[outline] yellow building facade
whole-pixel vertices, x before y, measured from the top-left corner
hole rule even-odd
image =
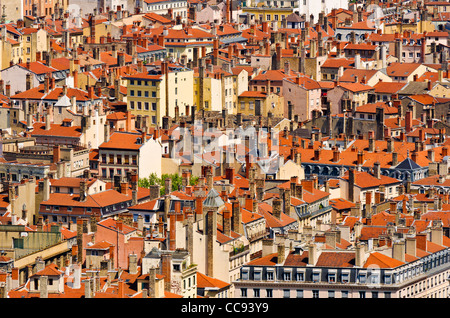
[[[185,115],[186,108],[190,108],[193,104],[193,93],[191,88],[193,85],[193,71],[189,69],[179,68],[163,74],[151,75],[144,73],[136,74],[131,76],[125,77],[127,89],[127,108],[134,116],[149,116],[149,120],[148,124],[151,126],[162,126],[162,118],[167,115],[171,117],[175,117],[175,109],[178,105],[180,115]]]
[[[248,14],[254,17],[259,23],[264,22],[273,22],[271,21],[277,22],[277,25],[280,29],[282,26],[281,21],[294,12],[294,7],[289,7],[275,6],[271,5],[269,6],[263,3],[259,3],[257,6],[255,3],[249,3],[248,6],[243,6],[242,9],[243,14]]]
[[[432,21],[420,21],[416,23],[393,23],[384,25],[383,32],[383,34],[394,34],[398,33],[402,34],[405,31],[410,31],[416,33],[431,32],[435,31],[435,27]]]
[[[239,95],[238,102],[238,106],[237,113],[244,115],[251,116],[249,115],[258,116],[266,116],[270,113],[275,117],[282,116],[284,115],[283,111],[284,99],[282,96],[272,93],[267,94],[266,92],[256,91],[247,91]]]

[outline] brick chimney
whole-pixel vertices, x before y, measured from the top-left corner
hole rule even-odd
[[[88,99],[91,100],[94,98],[94,90],[95,90],[94,86],[89,86],[88,89]]]
[[[373,167],[374,172],[374,176],[378,179],[382,178],[381,177],[381,173],[380,162],[379,163],[378,161],[374,163],[374,169]]]
[[[117,285],[118,283],[118,298],[122,298],[121,299],[125,298],[125,282],[121,279],[119,279]]]
[[[314,161],[319,161],[320,159],[321,148],[316,148],[318,149],[314,149]]]
[[[121,182],[120,185],[120,193],[127,195],[128,195],[128,189],[129,187],[127,182]]]
[[[398,163],[398,153],[396,152],[392,152],[392,166],[396,166]]]
[[[203,202],[204,198],[200,196],[196,196],[195,199],[195,208],[196,216],[197,218],[201,218],[203,214]]]
[[[409,110],[407,110],[405,114],[405,129],[406,133],[407,133],[411,132],[413,124],[412,112]]]
[[[85,202],[87,198],[87,194],[88,190],[87,187],[87,183],[86,179],[82,179],[80,182],[80,200],[81,202]]]
[[[148,284],[148,293],[149,298],[155,298],[156,296],[156,268],[151,268],[149,269]]]
[[[240,234],[243,234],[243,230],[242,219],[240,203],[238,200],[234,200],[233,202],[232,200],[232,223],[231,221],[232,231],[233,231]]]
[[[443,229],[441,224],[437,225],[433,225],[433,228],[432,226],[430,234],[431,238],[431,242],[442,246],[443,244]]]
[[[303,185],[301,184],[296,184],[295,187],[295,197],[301,200],[303,200]]]
[[[274,199],[272,203],[272,215],[279,220],[281,219],[282,206],[283,202],[281,199]]]
[[[364,151],[358,151],[357,158],[357,164],[359,165],[363,165],[363,164],[365,160],[365,156]]]
[[[213,41],[213,65],[218,65],[219,51],[219,42],[218,38],[215,38]]]
[[[217,230],[216,211],[212,209],[207,212],[206,233],[207,237],[206,238],[207,252],[206,259],[207,263],[206,270],[206,275],[211,276],[209,277],[214,277],[214,251],[214,247],[217,237]]]
[[[406,237],[405,241],[406,247],[406,254],[412,255],[412,256],[416,257],[416,253],[417,245],[416,238],[414,237]]]
[[[340,153],[338,148],[336,147],[334,147],[333,152],[333,162],[338,162],[340,159]]]
[[[337,240],[337,236],[335,231],[326,231],[325,234],[325,242],[326,244],[331,246],[332,248],[336,248]]]
[[[360,243],[358,242],[355,247],[355,266],[358,267],[363,267],[365,262],[365,245],[362,243]]]
[[[48,130],[46,131],[50,130],[51,127],[50,114],[47,112],[44,117],[45,123],[45,130]]]
[[[17,267],[13,267],[11,270],[11,288],[14,289],[18,287],[19,287],[20,280],[19,279],[19,268]]]
[[[354,195],[355,179],[355,173],[354,169],[349,169],[348,187],[348,200],[352,202],[356,202],[353,200],[355,199]]]
[[[226,169],[225,174],[225,178],[230,182],[228,183],[232,184],[234,180],[234,168],[229,167],[229,168]]]
[[[79,71],[75,70],[73,72],[72,70],[72,75],[74,84],[73,85],[75,89],[78,88],[78,72]]]
[[[286,247],[285,247],[284,243],[281,243],[277,245],[277,264],[283,264],[283,263],[285,260],[285,251]]]
[[[229,236],[230,236],[231,232],[231,211],[230,211],[227,209],[226,208],[223,212],[223,234]]]
[[[308,246],[308,265],[311,266],[315,266],[317,262],[318,256],[319,256],[318,249],[317,245],[313,242],[310,242]]]
[[[129,132],[131,131],[133,127],[130,126],[132,126],[131,121],[132,123],[132,115],[130,110],[127,110],[126,115],[126,131]]]
[[[392,258],[393,258],[402,262],[405,262],[405,257],[406,249],[405,242],[404,240],[401,240],[393,242],[392,251]]]
[[[245,209],[251,212],[253,212],[254,206],[254,201],[253,197],[249,195],[245,199]]]
[[[60,154],[60,146],[58,145],[54,145],[53,148],[53,163],[58,163],[60,160],[61,155]]]
[[[40,276],[39,279],[39,286],[40,298],[48,298],[48,276]]]
[[[370,152],[374,152],[375,150],[375,141],[373,136],[374,135],[370,133],[372,132],[369,132],[368,145],[368,151]]]
[[[170,292],[171,290],[171,286],[172,266],[172,254],[170,253],[164,253],[162,254],[161,255],[161,274],[164,275],[164,290]]]
[[[170,225],[169,236],[169,250],[170,250],[174,251],[176,248],[176,214],[177,212],[173,213],[170,213],[169,216]],[[176,201],[175,204],[175,205],[180,204],[180,201]]]

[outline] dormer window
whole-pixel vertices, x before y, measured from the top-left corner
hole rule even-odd
[[[358,275],[358,277],[359,283],[363,284],[366,283],[367,274],[366,271],[361,271]]]
[[[312,275],[312,281],[315,283],[320,282],[320,273],[321,275],[320,269],[314,269]]]
[[[296,276],[296,280],[299,281],[304,281],[305,277],[305,275],[304,271],[297,271]]]
[[[334,270],[329,270],[328,275],[328,282],[331,283],[336,283],[336,271]]]
[[[344,283],[349,283],[350,281],[350,272],[348,271],[343,271],[341,275],[341,282]]]
[[[71,127],[72,125],[72,120],[70,119],[64,119],[62,122],[62,126],[67,127]]]

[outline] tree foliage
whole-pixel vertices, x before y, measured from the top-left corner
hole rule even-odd
[[[152,173],[146,178],[139,178],[138,183],[139,187],[149,188],[151,184],[152,185],[160,185],[160,193],[162,196],[165,192],[165,180],[169,178],[171,180],[172,187],[171,191],[176,191],[182,188],[182,177],[178,173],[170,174],[163,174],[159,178],[156,173]],[[199,177],[191,176],[188,184],[192,186],[197,184]]]

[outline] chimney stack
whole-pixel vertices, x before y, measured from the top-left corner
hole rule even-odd
[[[283,202],[281,199],[274,199],[272,203],[272,215],[279,220],[281,219],[282,206]]]
[[[308,244],[308,265],[311,266],[315,266],[317,262],[318,256],[318,249],[317,245],[313,242],[310,242],[309,246]]]
[[[232,202],[232,230],[237,233],[243,234],[243,229],[242,220],[241,209],[239,200],[235,200],[233,201]]]
[[[405,254],[406,250],[405,241],[403,240],[398,240],[400,241],[393,242],[392,253],[392,258],[393,258],[402,262],[405,262]]]
[[[363,267],[365,262],[365,245],[362,243],[358,242],[355,247],[355,266],[358,267]]]

